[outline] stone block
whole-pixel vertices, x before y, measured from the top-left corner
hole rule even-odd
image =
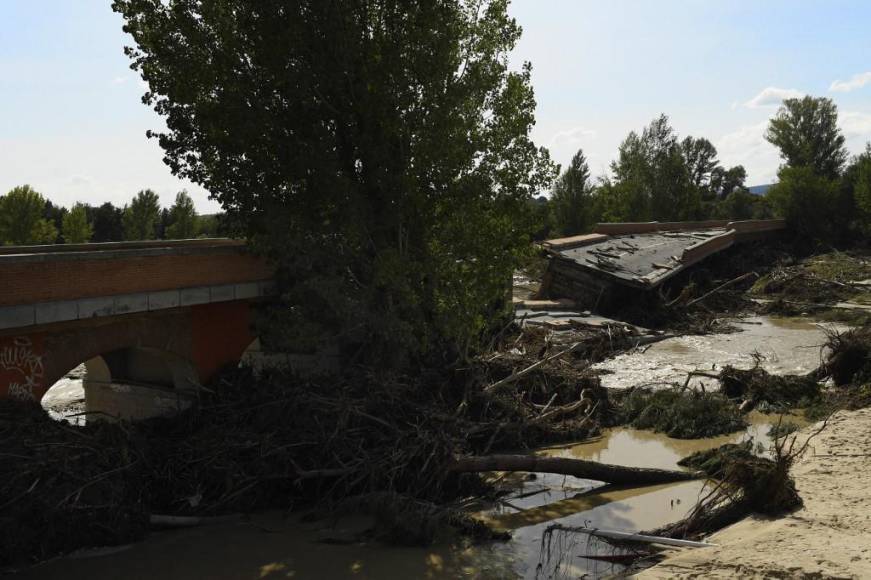
[[[27,306],[18,306],[4,307],[0,308],[0,329],[16,328],[21,327],[30,326],[35,324],[35,310],[34,306],[29,305]]]
[[[180,302],[181,306],[187,306],[201,304],[205,304],[210,302],[210,291],[208,287],[199,287],[197,288],[188,288],[180,290]]]
[[[116,315],[147,311],[148,309],[148,295],[144,293],[139,293],[137,294],[130,294],[114,297],[114,310]]]
[[[77,301],[60,301],[45,303],[35,305],[35,316],[37,324],[44,324],[74,320],[78,319],[78,305]]]
[[[80,299],[78,302],[78,318],[83,319],[95,317],[110,316],[115,313],[115,300],[111,297],[101,297],[97,298]]]
[[[210,295],[210,302],[216,302],[231,301],[235,299],[235,286],[231,284],[227,285],[213,286],[209,287]]]
[[[171,291],[153,292],[149,293],[148,298],[148,308],[150,311],[164,309],[175,308],[180,306],[180,290],[169,290]]]
[[[235,285],[235,296],[237,300],[256,298],[260,296],[260,286],[258,282],[251,282],[249,283],[240,283]]]

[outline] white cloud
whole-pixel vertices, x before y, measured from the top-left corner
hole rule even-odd
[[[871,72],[866,72],[862,73],[856,74],[846,81],[837,80],[832,83],[829,90],[835,92],[847,92],[864,87],[866,84],[871,83]]]
[[[125,76],[117,76],[112,79],[111,84],[116,85],[121,85],[126,83],[129,81],[129,77]]]
[[[748,173],[747,185],[767,184],[774,181],[780,161],[777,149],[764,139],[764,135],[770,121],[766,119],[756,124],[743,126],[734,131],[723,136],[715,143],[721,163],[725,166],[743,165]]]
[[[787,89],[775,87],[767,87],[754,97],[743,104],[748,108],[757,108],[778,106],[784,99],[791,98],[799,98],[804,96],[804,93],[795,89]]]
[[[550,146],[556,148],[578,145],[596,137],[596,131],[583,127],[575,127],[575,128],[558,132],[550,139]]]
[[[848,139],[856,137],[860,137],[871,136],[871,114],[860,112],[856,112],[844,111],[839,114],[839,124],[844,136]]]

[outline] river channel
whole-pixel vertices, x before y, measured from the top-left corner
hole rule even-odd
[[[555,578],[600,577],[621,572],[622,566],[583,557],[613,553],[612,549],[580,534],[557,542],[543,542],[546,528],[553,523],[631,531],[648,530],[681,519],[694,505],[706,483],[699,481],[631,488],[603,487],[601,483],[566,476],[540,475],[533,478],[518,474],[500,478],[500,484],[510,492],[502,503],[476,507],[478,516],[513,534],[509,541],[474,545],[462,540],[443,541],[426,548],[395,547],[355,539],[372,523],[365,517],[309,522],[298,515],[274,511],[253,515],[233,523],[152,533],[145,541],[125,546],[83,551],[24,570],[19,577],[36,579],[107,578],[143,579],[238,578],[365,578],[382,579],[445,578]],[[746,367],[754,363],[748,354],[759,351],[771,372],[805,372],[817,366],[825,329],[805,320],[750,318],[737,333],[671,339],[599,365],[606,385],[617,388],[639,383],[682,382],[688,370],[733,364]],[[596,440],[542,449],[538,453],[640,467],[676,468],[677,460],[695,451],[749,439],[765,447],[772,443],[766,432],[778,418],[752,412],[749,427],[745,432],[700,440],[677,440],[649,432],[623,428],[607,430]]]

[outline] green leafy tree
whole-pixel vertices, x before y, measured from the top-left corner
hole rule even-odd
[[[61,206],[54,205],[51,201],[47,200],[46,199],[43,211],[43,217],[54,227],[56,232],[61,231],[64,217],[67,215],[67,209]],[[63,241],[59,236],[48,243],[62,243]]]
[[[790,228],[799,233],[816,239],[831,240],[841,236],[844,223],[839,223],[838,216],[839,199],[837,181],[817,174],[812,167],[806,166],[787,167],[782,167],[778,174],[779,180],[768,192],[767,197],[778,214],[786,219]]]
[[[114,206],[111,202],[107,202],[93,210],[93,236],[92,238],[94,242],[115,242],[124,240],[123,214],[123,210]]]
[[[196,230],[201,237],[212,238],[220,236],[220,214],[207,214],[197,216],[197,221]]]
[[[746,188],[736,188],[722,200],[717,203],[717,217],[722,219],[737,220],[747,220],[753,218],[756,204],[755,196],[749,192]]]
[[[858,229],[865,235],[871,234],[871,143],[868,143],[863,153],[857,157],[851,168],[853,191],[853,198],[857,212]]]
[[[566,236],[578,234],[587,231],[591,224],[591,189],[589,168],[582,150],[578,150],[572,159],[570,164],[555,182],[552,193],[552,207],[556,227],[561,234]]]
[[[631,132],[619,147],[618,158],[611,165],[614,181],[613,187],[605,190],[612,198],[609,214],[620,220],[671,220],[692,219],[698,216],[700,209],[700,191],[693,183],[690,169],[683,149],[665,114],[655,119],[639,134]],[[704,143],[697,145],[692,139],[687,146],[695,156],[693,170],[704,180],[708,174],[709,154]]]
[[[157,229],[160,212],[159,198],[156,193],[149,189],[139,191],[129,205],[124,207],[122,219],[124,235],[124,239],[133,241],[154,239],[157,234]]]
[[[681,150],[689,175],[690,182],[697,188],[707,187],[710,184],[712,172],[720,165],[717,159],[717,151],[713,144],[706,138],[694,138],[688,135],[681,143]]]
[[[512,272],[528,247],[534,219],[528,202],[550,184],[554,172],[548,154],[530,140],[535,108],[529,65],[509,72],[507,58],[520,36],[520,28],[508,14],[506,0],[354,0],[350,2],[223,0],[204,2],[162,2],[146,0],[115,0],[112,7],[122,15],[136,45],[126,51],[151,89],[143,99],[165,118],[168,130],[156,136],[174,173],[204,186],[223,205],[229,223],[276,263],[286,309],[270,314],[273,344],[285,345],[306,336],[333,341],[341,337],[367,346],[359,354],[391,367],[435,352],[465,354],[492,322],[494,313],[507,311],[505,300]]]
[[[88,220],[86,205],[77,202],[63,217],[62,228],[62,234],[64,243],[85,243],[90,241],[93,234],[93,229]]]
[[[737,190],[741,189],[745,189],[745,183],[747,175],[744,167],[740,165],[727,169],[721,166],[715,167],[711,173],[710,188],[713,194],[720,199],[724,199]]]
[[[808,167],[817,175],[827,179],[834,179],[838,177],[847,159],[848,154],[844,147],[845,139],[837,125],[838,117],[837,107],[831,99],[806,96],[802,98],[786,99],[776,115],[771,119],[765,138],[771,143],[780,149],[781,156],[789,167]]]
[[[186,191],[183,190],[177,194],[175,202],[170,211],[170,224],[167,228],[165,237],[168,239],[190,239],[196,237],[198,233],[198,216],[191,198]]]
[[[24,185],[13,188],[4,196],[0,197],[0,239],[3,243],[19,245],[28,244],[47,244],[54,243],[57,236],[57,230],[51,222],[43,217],[46,202],[42,195],[28,185]]]

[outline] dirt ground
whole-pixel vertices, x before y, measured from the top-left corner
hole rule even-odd
[[[871,407],[854,411],[841,411],[831,418],[825,430],[813,440],[807,452],[796,464],[792,471],[799,492],[804,501],[804,508],[779,519],[750,517],[711,536],[708,541],[719,546],[677,552],[658,565],[642,572],[637,577],[647,579],[696,578],[871,578],[871,513],[868,509],[868,474],[871,470]],[[811,434],[818,426],[813,425],[801,430],[800,435]]]

